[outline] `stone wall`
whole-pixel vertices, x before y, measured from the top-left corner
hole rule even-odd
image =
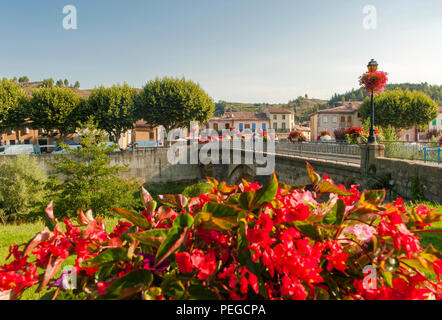
[[[412,182],[416,175],[417,180],[424,188],[424,195],[426,199],[442,203],[442,165],[427,164],[420,162],[380,157],[376,159],[375,170],[375,174],[382,177],[391,176],[393,185],[399,196],[407,199],[411,199],[411,190]]]

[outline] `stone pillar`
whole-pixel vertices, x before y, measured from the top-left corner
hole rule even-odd
[[[367,173],[370,167],[376,165],[376,158],[380,157],[384,157],[384,154],[385,146],[381,144],[375,143],[371,144],[364,144],[360,145],[361,149],[361,169],[363,173]]]

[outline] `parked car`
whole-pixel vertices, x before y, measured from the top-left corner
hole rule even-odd
[[[135,149],[140,148],[147,148],[160,147],[164,146],[163,141],[161,140],[145,140],[143,141],[138,141],[132,144],[127,150],[129,151],[133,151],[135,145]]]
[[[7,155],[29,154],[41,154],[41,150],[39,145],[25,144],[21,144],[19,145],[14,145],[2,146],[0,150],[0,154]],[[1,152],[2,148],[4,150]]]
[[[66,154],[67,152],[67,150],[62,148],[61,146],[58,146],[55,151],[52,152],[52,154]],[[67,145],[67,147],[73,150],[77,149],[82,147],[82,145]]]

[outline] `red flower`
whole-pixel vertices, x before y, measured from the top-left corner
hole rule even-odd
[[[191,273],[193,270],[193,265],[191,261],[190,254],[186,252],[180,252],[175,254],[175,258],[178,265],[178,267],[181,273]]]

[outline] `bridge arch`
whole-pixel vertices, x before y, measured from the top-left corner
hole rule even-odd
[[[231,171],[228,177],[228,183],[231,185],[238,184],[244,179],[252,183],[255,179],[256,173],[256,169],[252,166],[241,164],[239,165],[235,166]]]

